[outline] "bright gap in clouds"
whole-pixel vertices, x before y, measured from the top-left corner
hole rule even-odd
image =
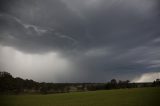
[[[63,58],[56,52],[52,52],[44,54],[29,54],[23,53],[13,48],[5,46],[6,47],[0,46],[0,58],[1,56],[0,62],[1,66],[0,67],[4,70],[12,74],[13,76],[18,77],[26,78],[31,79],[38,81],[52,81],[54,82],[61,81],[65,80],[66,82],[65,78],[69,77],[71,64],[67,59]]]
[[[160,72],[154,72],[150,73],[146,73],[142,75],[138,78],[133,79],[132,83],[133,82],[152,82],[156,80],[156,79],[160,79]]]

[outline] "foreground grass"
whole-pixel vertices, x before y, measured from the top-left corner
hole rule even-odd
[[[0,96],[0,106],[160,106],[160,88],[140,88],[136,89],[131,89],[113,90],[99,91],[87,92],[67,93],[60,94],[40,95],[16,95],[4,96]]]

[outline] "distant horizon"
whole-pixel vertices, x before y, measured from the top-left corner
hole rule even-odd
[[[23,78],[19,76],[14,76],[10,73],[6,71],[2,71],[2,69],[0,72],[6,72],[12,75],[13,78],[20,78],[24,80],[32,80],[39,83],[44,83],[42,82],[49,83],[107,83],[111,81],[113,79],[107,80],[109,81],[99,82],[50,82],[42,81],[38,81],[31,79],[27,78]],[[143,82],[139,81],[134,81],[136,82],[132,81],[129,80],[129,83],[148,83],[152,83],[158,79],[159,78],[156,79],[152,81]],[[121,81],[127,81],[128,79],[124,80],[113,78],[114,79],[118,82]]]

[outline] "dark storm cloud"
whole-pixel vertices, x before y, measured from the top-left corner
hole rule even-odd
[[[155,0],[109,0],[111,1],[105,0],[44,0],[0,0],[0,44],[6,46],[10,46],[25,53],[36,54],[46,53],[54,51],[57,51],[77,66],[77,72],[75,69],[74,75],[78,81],[105,81],[115,77],[121,79],[133,79],[136,75],[140,75],[147,72],[157,71],[160,66],[160,54],[159,56],[160,48],[160,12],[159,13],[160,5],[159,1]]]

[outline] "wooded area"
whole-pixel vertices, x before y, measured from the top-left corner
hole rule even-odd
[[[130,81],[129,80],[125,81],[117,81],[116,79],[112,79],[110,82],[102,83],[52,83],[38,82],[31,80],[19,78],[18,77],[14,78],[10,73],[6,72],[0,72],[0,94],[13,94],[30,93],[39,93],[43,94],[54,93],[63,93],[70,92],[87,91],[104,90],[128,88],[146,87],[160,87],[160,79],[158,79],[151,83],[130,83]]]

